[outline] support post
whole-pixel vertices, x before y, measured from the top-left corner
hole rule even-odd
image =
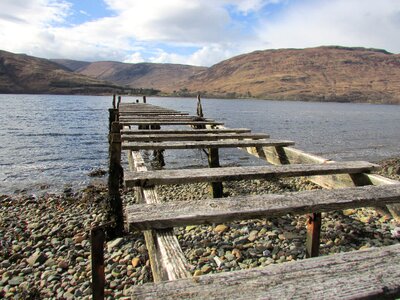
[[[120,96],[118,96],[117,108],[118,110],[122,99],[122,97]]]
[[[210,168],[215,168],[220,167],[219,161],[219,157],[218,148],[209,148],[208,151],[208,163]],[[223,187],[222,182],[211,182],[210,186],[211,188],[211,193],[213,198],[222,198],[223,196]]]
[[[143,103],[146,103],[146,96],[143,96]]]
[[[165,162],[163,153],[164,151],[164,149],[153,150],[153,155],[155,159],[158,163],[160,167],[161,167],[165,166]],[[159,125],[150,125],[150,129],[156,130],[160,130],[161,128],[161,126]]]
[[[111,132],[111,127],[113,122],[118,121],[118,110],[113,108],[112,108],[110,109],[109,110],[109,132]]]
[[[116,109],[116,94],[113,94],[113,102],[112,100],[113,109]]]
[[[92,284],[92,300],[103,300],[104,298],[105,277],[104,268],[104,251],[105,233],[103,227],[96,227],[91,229],[91,262]]]
[[[309,257],[317,257],[319,254],[320,237],[321,225],[321,213],[313,213],[309,215],[309,216],[307,224],[307,229],[306,250],[306,256]]]
[[[114,226],[110,226],[108,233],[109,237],[113,238],[122,236],[123,232],[123,211],[122,202],[119,190],[121,182],[123,182],[123,170],[121,164],[121,125],[117,122],[112,122],[111,129],[109,137],[109,173],[108,182],[109,204],[108,210],[109,212],[109,220],[114,222]]]

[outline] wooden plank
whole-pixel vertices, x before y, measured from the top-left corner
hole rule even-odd
[[[207,275],[189,279],[138,286],[132,288],[131,299],[163,299],[167,300],[178,299],[196,300],[211,299],[235,299],[240,300],[255,299],[327,299],[331,300],[354,299],[395,299],[400,296],[400,244],[379,248],[373,248],[361,251],[342,253],[321,257],[274,265],[270,265],[266,267]]]
[[[161,122],[168,121],[200,121],[211,122],[215,122],[215,120],[211,119],[198,119],[197,117],[183,116],[157,116],[159,115],[152,117],[143,116],[127,117],[119,117],[120,122],[126,122],[147,121],[151,122],[155,121]]]
[[[119,122],[124,126],[135,125],[185,125],[223,125],[223,123],[219,122],[198,121],[154,121],[148,120],[150,121],[123,121]]]
[[[146,112],[130,111],[122,111],[121,113],[120,111],[120,116],[129,116],[144,115],[148,116],[161,115],[169,115],[173,116],[175,115],[182,116],[189,115],[189,113],[185,112],[153,112],[155,111],[150,112]]]
[[[151,130],[137,130],[125,129],[120,132],[125,135],[130,134],[136,135],[141,134],[146,134],[144,135],[150,134],[154,135],[155,134],[164,135],[169,134],[167,135],[174,134],[206,134],[211,133],[215,134],[230,133],[250,133],[251,131],[250,129],[244,128],[222,129],[217,128],[215,129],[173,129]]]
[[[157,142],[153,143],[137,142],[122,142],[122,149],[129,150],[143,150],[166,149],[193,149],[216,148],[223,148],[246,147],[276,146],[294,145],[294,142],[290,141],[269,139],[267,140],[240,140],[234,141],[230,140],[214,141],[192,141],[170,142]]]
[[[247,148],[243,148],[243,150],[253,155],[266,160],[273,164],[287,163],[292,164],[305,163],[303,164],[316,163],[333,162],[332,160],[324,158],[323,157],[307,153],[301,150],[290,147],[268,147],[258,148],[251,147]],[[372,185],[399,184],[400,182],[393,180],[374,174],[358,174],[354,175],[340,174],[342,175],[320,176],[313,176],[308,179],[324,188],[342,188],[354,186]],[[387,207],[395,219],[400,222],[400,204],[390,205]]]
[[[154,281],[157,282],[164,280],[172,280],[190,277],[190,266],[186,259],[177,239],[172,230],[164,230],[160,231],[143,231],[149,255]],[[161,203],[161,201],[158,197],[156,191],[152,188],[138,188],[137,193],[138,199],[147,204],[156,203]],[[147,170],[142,157],[139,152],[135,152],[129,151],[128,156],[130,168],[131,170],[140,171],[145,171]]]
[[[281,216],[288,213],[301,214],[321,212],[394,203],[400,203],[400,185],[388,185],[384,186],[369,186],[332,190],[318,190],[306,191],[283,194],[268,194],[212,199],[207,199],[179,202],[174,201],[154,204],[132,205],[127,208],[127,220],[130,229],[143,230],[154,228],[159,229],[198,224],[207,224],[229,222],[235,220],[240,220],[256,218]]]
[[[377,169],[379,166],[371,163],[361,161],[341,162],[326,164],[302,165],[301,164],[276,166],[272,165],[260,166],[232,167],[214,168],[185,169],[173,170],[162,170],[142,172],[125,172],[125,184],[127,187],[138,186],[148,186],[166,184],[184,184],[202,182],[217,182],[241,180],[260,179],[272,179],[280,177],[308,176],[315,175],[322,175],[346,173],[357,173],[366,172]]]
[[[192,141],[201,140],[206,141],[228,139],[232,139],[236,140],[243,139],[260,139],[269,138],[269,135],[265,134],[255,133],[246,133],[242,134],[236,133],[202,134],[197,133],[195,134],[171,134],[167,135],[153,134],[143,135],[145,134],[133,135],[134,134],[126,135],[122,135],[122,140],[127,141],[149,141],[153,142],[160,141]]]

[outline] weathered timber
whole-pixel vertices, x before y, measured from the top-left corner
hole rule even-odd
[[[249,147],[242,149],[249,153],[260,158],[264,159],[273,164],[280,164],[285,161],[290,164],[297,164],[302,163],[304,164],[334,162],[331,160],[315,155],[307,153],[301,150],[290,147],[267,147],[259,148]],[[399,184],[400,182],[386,178],[385,177],[373,174],[366,174],[351,175],[341,174],[342,175],[319,176],[313,176],[308,179],[324,188],[341,188],[366,185]],[[400,205],[396,204],[397,205],[389,205],[388,209],[396,220],[400,222]]]
[[[121,117],[122,116],[137,116],[135,115],[142,116],[140,115],[147,116],[157,116],[155,115],[166,116],[188,116],[189,114],[190,113],[180,112],[147,112],[129,111],[124,111],[120,112]]]
[[[157,142],[153,143],[135,142],[123,142],[122,149],[127,150],[143,150],[166,149],[193,149],[216,148],[224,148],[247,147],[277,146],[282,146],[293,145],[295,142],[282,140],[267,139],[265,140],[240,140],[234,141],[230,140],[212,141],[192,141],[170,142]]]
[[[146,96],[143,96],[143,103],[144,103],[148,102],[146,100]]]
[[[119,119],[122,122],[134,122],[138,121],[159,122],[176,121],[189,122],[193,121],[195,122],[199,121],[206,122],[215,122],[215,120],[209,119],[197,119],[197,117],[183,116],[143,116],[137,115],[139,116],[129,117],[124,117],[120,116]]]
[[[315,175],[321,175],[347,173],[359,173],[366,172],[377,169],[379,166],[371,163],[360,161],[342,162],[324,164],[303,165],[299,164],[274,166],[276,165],[236,167],[228,167],[208,169],[207,168],[195,169],[163,170],[140,172],[127,172],[125,175],[125,183],[127,187],[134,186],[147,186],[167,184],[183,184],[201,182],[218,182],[239,180],[262,179],[272,179],[280,177],[308,176]]]
[[[108,188],[108,214],[109,220],[113,221],[114,225],[112,228],[110,225],[108,232],[109,237],[112,238],[122,236],[123,232],[123,213],[122,200],[119,191],[120,183],[123,182],[123,170],[121,164],[121,138],[120,131],[121,127],[118,122],[113,122],[111,128],[109,136],[109,165]]]
[[[183,202],[169,202],[154,204],[132,205],[127,208],[127,219],[130,229],[143,230],[153,228],[158,229],[197,224],[209,224],[263,217],[280,216],[288,213],[297,214],[302,214],[371,206],[394,203],[400,203],[400,184],[398,185],[374,186],[367,186],[333,190],[318,190],[297,192],[285,194],[269,194],[231,197],[227,198],[195,200]]]
[[[92,300],[103,300],[104,298],[105,277],[104,268],[104,251],[105,233],[102,227],[96,227],[91,229],[90,240],[91,238],[91,264],[92,286]]]
[[[214,134],[231,133],[250,133],[251,131],[250,129],[244,128],[222,129],[219,129],[218,128],[214,129],[168,129],[154,130],[156,131],[150,130],[131,130],[125,129],[120,132],[125,135],[131,134],[135,135],[142,134],[146,135],[149,134],[169,135],[174,134],[174,135],[183,134],[206,134],[210,133]]]
[[[400,295],[400,244],[381,248],[373,248],[361,251],[342,253],[275,265],[270,265],[266,267],[207,275],[194,278],[156,284],[150,283],[132,288],[131,299],[152,299],[156,298],[168,300],[177,299],[195,299],[199,300],[220,299],[236,299],[241,300],[254,299],[305,299],[316,300],[327,299],[331,300],[354,299],[397,299]]]
[[[112,123],[118,121],[118,109],[109,109],[109,131],[111,131],[111,127]]]
[[[220,167],[219,158],[219,153],[218,148],[209,148],[208,151],[208,162],[209,168],[218,168]],[[223,187],[222,182],[217,181],[215,182],[211,182],[210,186],[212,198],[219,198],[223,197]]]
[[[144,231],[145,240],[149,255],[154,281],[157,282],[164,280],[173,280],[181,278],[186,278],[191,276],[189,270],[190,266],[186,259],[177,239],[172,230],[149,231]],[[161,203],[161,200],[159,200],[156,192],[153,188],[137,188],[137,194],[140,201],[148,204],[155,203]],[[146,171],[147,169],[139,152],[128,151],[129,162],[131,170],[140,171]]]
[[[141,121],[137,120],[139,121],[121,121],[122,126],[137,125],[222,125],[224,124],[220,122],[204,121],[154,121],[150,120],[146,121],[145,120]]]
[[[201,140],[206,141],[228,139],[238,140],[243,139],[262,139],[269,138],[269,135],[265,134],[259,134],[261,133],[255,134],[249,133],[241,134],[237,133],[203,134],[198,133],[196,134],[171,134],[167,135],[153,134],[143,135],[145,134],[135,135],[132,134],[128,135],[122,135],[122,139],[125,141],[150,141],[154,142],[159,141],[199,141]]]
[[[321,213],[311,213],[308,217],[307,225],[306,250],[306,256],[309,257],[317,257],[319,254],[320,240],[321,228],[322,218]]]

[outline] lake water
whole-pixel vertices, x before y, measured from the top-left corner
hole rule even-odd
[[[66,183],[76,188],[89,184],[88,173],[97,168],[107,169],[108,144],[107,140],[108,120],[108,109],[111,103],[111,96],[66,96],[44,95],[0,95],[0,193],[11,193],[23,189],[29,192],[52,191],[62,190]],[[248,127],[254,132],[268,133],[273,138],[294,140],[297,148],[335,160],[362,160],[377,161],[400,154],[400,106],[359,104],[321,103],[252,100],[236,100],[202,99],[204,116],[225,122],[228,127]],[[167,168],[207,166],[206,157],[201,151],[196,150],[166,151]],[[196,99],[182,98],[150,98],[149,103],[196,114]],[[221,150],[221,165],[252,165],[263,163],[236,149]],[[123,102],[134,101],[135,97],[123,97]]]

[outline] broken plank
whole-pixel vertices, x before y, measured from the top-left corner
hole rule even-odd
[[[240,300],[255,299],[327,299],[331,300],[352,299],[397,299],[400,295],[400,244],[390,246],[330,255],[287,263],[271,265],[264,267],[245,270],[227,272],[201,276],[189,279],[166,282],[156,284],[150,283],[139,286],[132,287],[131,299],[151,299],[155,298],[168,300],[177,299],[197,300],[210,299],[235,299]]]
[[[213,168],[190,169],[170,170],[164,170],[141,172],[125,172],[125,183],[127,187],[134,186],[147,186],[167,184],[184,184],[200,182],[218,182],[238,180],[263,179],[271,179],[279,177],[284,177],[305,176],[350,173],[357,173],[368,172],[372,170],[376,170],[379,166],[371,163],[359,161],[352,162],[341,162],[326,164],[303,165],[301,164],[274,166],[275,165],[259,166],[233,167]]]
[[[207,141],[227,139],[232,139],[236,140],[243,139],[260,139],[269,138],[269,135],[265,134],[253,133],[246,133],[242,134],[234,133],[205,134],[204,134],[171,134],[167,135],[153,134],[143,135],[145,134],[135,135],[121,135],[122,140],[127,141],[148,141],[152,142],[161,141]]]
[[[139,125],[189,125],[223,125],[223,123],[219,122],[198,121],[154,121],[148,120],[150,121],[141,120],[137,120],[139,121],[121,121],[120,124],[124,125],[122,126]]]
[[[270,194],[230,197],[226,198],[194,200],[182,202],[173,201],[154,204],[135,204],[127,207],[127,221],[131,230],[159,229],[199,224],[208,224],[219,223],[256,218],[281,216],[289,213],[294,214],[303,214],[372,206],[394,203],[400,203],[400,185],[387,185],[385,186],[367,186],[333,190],[318,190],[306,191],[283,194]]]
[[[162,142],[151,143],[139,142],[122,142],[122,149],[129,150],[146,150],[169,149],[193,149],[216,148],[223,148],[246,147],[251,147],[274,146],[286,146],[295,144],[291,141],[282,140],[267,139],[263,140],[240,140],[234,141],[230,140],[214,141],[204,141]]]
[[[167,135],[174,134],[202,134],[211,133],[215,134],[228,133],[248,133],[252,130],[245,128],[221,129],[215,128],[217,129],[172,129],[150,130],[139,130],[125,129],[121,131],[121,134],[127,135],[130,134],[136,135],[141,134],[156,134],[160,135],[169,134]]]

